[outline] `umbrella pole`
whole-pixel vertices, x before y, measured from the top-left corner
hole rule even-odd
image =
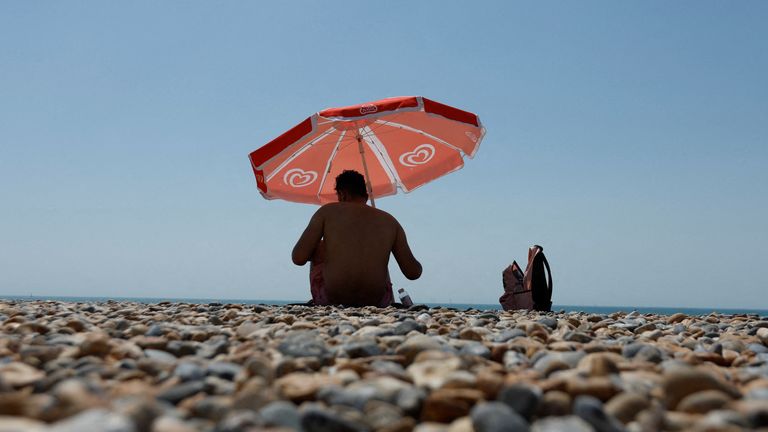
[[[359,150],[362,160],[364,171],[367,191],[370,199],[372,207],[376,208],[375,201],[373,196],[371,183],[367,165],[364,152],[364,147],[362,141],[362,136],[358,134],[357,138]]]

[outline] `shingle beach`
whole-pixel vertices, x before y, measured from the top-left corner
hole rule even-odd
[[[148,304],[128,302],[72,303],[53,301],[0,301],[0,431],[101,431],[122,432],[247,431],[251,430],[472,432],[499,431],[635,431],[680,430],[723,431],[768,428],[768,320],[755,315],[661,315],[630,313],[599,314],[461,310],[417,306],[401,309],[170,303]]]

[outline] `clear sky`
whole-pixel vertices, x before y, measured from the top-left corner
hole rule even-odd
[[[393,281],[420,302],[496,303],[501,291],[501,270],[514,259],[523,262],[529,244],[543,244],[553,268],[556,304],[768,308],[768,1],[539,2],[460,2],[440,1],[52,2],[0,2],[0,294],[308,300],[307,268],[292,265],[290,251],[316,207],[261,198],[246,155],[318,110],[401,95],[422,95],[478,114],[488,131],[478,153],[463,169],[410,193],[381,199],[377,205],[399,218],[425,271],[420,281],[408,282],[391,262]]]

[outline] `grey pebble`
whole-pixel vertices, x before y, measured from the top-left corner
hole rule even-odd
[[[498,334],[494,337],[493,341],[498,343],[502,343],[518,337],[523,337],[527,335],[524,330],[515,328],[510,330],[505,330]]]
[[[633,359],[642,361],[646,361],[656,363],[660,363],[663,359],[663,355],[660,349],[652,345],[643,345],[633,358]]]
[[[591,396],[580,395],[576,397],[573,403],[573,413],[581,418],[592,426],[596,432],[620,432],[625,430],[621,422],[616,419],[605,412],[601,401]]]
[[[587,343],[591,341],[592,337],[582,332],[576,331],[570,331],[564,335],[563,340],[568,341],[582,343]]]
[[[196,416],[218,422],[219,420],[223,419],[230,409],[232,404],[231,399],[223,396],[209,396],[196,402],[193,407],[193,411]]]
[[[196,354],[200,357],[210,359],[214,357],[219,354],[223,354],[228,351],[229,345],[227,341],[211,341],[209,340],[199,346]]]
[[[235,410],[227,413],[223,419],[217,424],[214,432],[241,432],[255,430],[264,425],[263,419],[256,413],[250,410]]]
[[[190,381],[175,386],[158,395],[158,399],[164,400],[174,404],[176,404],[188,397],[205,390],[205,383],[201,381]]]
[[[350,421],[330,411],[316,407],[310,407],[303,412],[301,416],[301,427],[306,432],[368,432],[370,428],[361,423]]]
[[[79,432],[88,431],[111,432],[137,432],[136,428],[132,421],[120,414],[111,412],[104,409],[92,409],[80,413],[76,415],[53,424],[48,430],[50,432]]]
[[[342,405],[352,407],[362,411],[368,401],[377,396],[377,389],[373,386],[367,386],[365,385],[352,388],[343,388],[336,386],[326,386],[318,392],[318,398],[330,405]]]
[[[626,345],[622,349],[622,356],[631,359],[646,345],[641,343],[631,343]]]
[[[557,328],[558,324],[558,320],[556,318],[550,317],[545,317],[538,320],[539,323],[548,327],[553,330]]]
[[[526,420],[504,403],[498,402],[489,402],[475,405],[470,412],[471,421],[475,432],[525,432],[529,431],[529,425]]]
[[[528,358],[523,354],[513,350],[505,351],[502,361],[505,368],[509,370],[523,365],[527,365],[529,362]]]
[[[473,341],[468,343],[464,344],[459,351],[459,354],[464,355],[476,356],[488,359],[491,357],[491,353],[490,349],[480,342]]]
[[[348,354],[350,358],[356,358],[377,356],[382,354],[383,351],[374,338],[366,338],[359,340],[349,342],[343,345],[342,349]]]
[[[163,336],[164,332],[163,327],[160,326],[155,324],[150,327],[149,328],[145,334],[147,336]]]
[[[150,359],[161,364],[166,365],[172,364],[176,362],[177,358],[172,354],[165,351],[153,349],[145,349],[144,352],[145,356]]]
[[[412,319],[406,319],[395,326],[394,331],[394,335],[405,335],[413,331],[417,331],[423,334],[426,330],[426,326],[422,323],[416,321]]]
[[[394,403],[405,413],[409,415],[417,416],[421,408],[423,402],[426,397],[426,393],[424,390],[411,387],[412,388],[404,388],[398,392]]]
[[[216,361],[209,364],[207,368],[207,374],[231,381],[235,379],[235,377],[243,371],[243,367],[238,364],[230,362]]]
[[[271,427],[285,427],[297,430],[300,428],[301,420],[299,412],[295,405],[293,403],[285,401],[276,401],[268,404],[262,408],[258,412],[264,423],[264,426]]]
[[[521,385],[512,385],[514,386],[505,387],[500,390],[496,399],[500,402],[504,403],[517,413],[527,420],[530,421],[537,410],[540,398],[540,393],[527,386]]]
[[[531,427],[531,432],[594,432],[595,430],[591,425],[580,418],[576,416],[565,416],[559,417],[553,416],[537,420]]]
[[[278,350],[283,354],[287,356],[298,357],[323,357],[327,356],[329,352],[323,340],[317,336],[317,334],[311,331],[304,331],[291,334],[284,339],[278,346]]]
[[[199,344],[198,342],[173,340],[167,343],[166,350],[171,353],[177,357],[191,356],[196,354]]]
[[[556,361],[560,361],[566,364],[571,368],[577,367],[578,362],[587,354],[583,351],[559,352],[549,351],[551,352],[543,352],[544,354],[537,358],[536,358],[533,366],[538,372],[543,373],[552,362]]]
[[[204,380],[205,387],[205,391],[208,393],[218,395],[229,395],[234,393],[236,389],[235,383],[229,380],[215,376],[207,376]]]

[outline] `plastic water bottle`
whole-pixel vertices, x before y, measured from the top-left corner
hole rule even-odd
[[[412,301],[410,296],[409,295],[403,288],[399,288],[398,291],[398,295],[402,304],[407,307],[409,307],[413,305],[413,301]]]

